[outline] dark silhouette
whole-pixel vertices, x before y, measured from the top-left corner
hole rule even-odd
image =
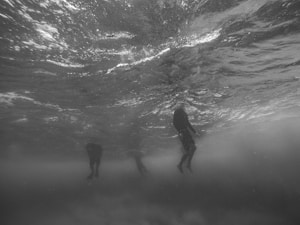
[[[134,118],[135,119],[131,119],[128,123],[126,127],[125,132],[123,136],[124,140],[124,146],[126,147],[128,156],[132,157],[135,160],[136,166],[138,170],[141,175],[145,175],[148,171],[144,164],[143,163],[142,158],[144,154],[142,150],[141,151],[142,146],[143,138],[142,132],[143,134],[143,126],[142,128],[143,121],[142,119],[138,117],[137,112],[135,112],[134,114],[133,112]]]
[[[88,143],[85,148],[88,154],[89,159],[89,163],[91,171],[90,175],[86,178],[88,179],[92,179],[94,177],[98,177],[99,173],[99,167],[102,155],[102,146],[98,144],[90,143]]]
[[[142,153],[139,151],[133,151],[128,154],[131,155],[134,159],[136,163],[137,168],[141,175],[146,175],[144,174],[148,173],[148,171],[144,164],[143,165],[142,157]]]
[[[173,120],[173,124],[176,129],[178,133],[179,138],[182,143],[184,149],[184,153],[178,165],[179,166],[177,166],[181,173],[183,173],[183,169],[182,167],[184,162],[187,161],[187,167],[192,173],[191,165],[191,161],[193,157],[194,153],[196,149],[196,146],[192,136],[190,132],[191,131],[195,134],[197,133],[190,123],[188,119],[188,115],[186,113],[184,109],[184,105],[182,104],[174,111]]]

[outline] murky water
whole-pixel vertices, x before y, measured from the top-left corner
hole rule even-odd
[[[3,0],[0,4],[0,99],[1,193],[4,212],[1,220],[6,224],[237,224],[298,224],[299,192],[299,178],[298,174],[300,122],[299,79],[300,41],[299,26],[300,5],[298,0],[146,0],[104,0],[92,1],[70,0]],[[176,167],[181,154],[180,146],[171,123],[174,106],[179,101],[185,101],[190,120],[196,130],[208,130],[205,137],[196,139],[197,149],[193,163],[194,173],[181,175]],[[99,179],[89,184],[85,178],[89,172],[87,157],[83,146],[90,141],[100,142],[105,150]],[[133,148],[143,152],[143,160],[150,173],[145,177],[140,176],[130,155]]]

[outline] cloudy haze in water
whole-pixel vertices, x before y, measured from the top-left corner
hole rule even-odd
[[[290,225],[299,224],[300,181],[299,174],[300,118],[300,85],[299,81],[300,49],[300,5],[298,0],[100,0],[94,1],[72,0],[3,0],[0,4],[0,73],[0,161],[1,224],[48,224],[177,225],[220,225],[235,224]],[[182,154],[181,144],[172,125],[173,111],[178,102],[184,101],[191,124],[197,131],[206,130],[206,135],[195,138],[197,149],[192,163],[193,173],[180,174],[176,166]],[[89,173],[88,157],[84,148],[88,142],[100,143],[104,150],[98,179],[87,182],[86,178]],[[141,153],[143,162],[149,172],[144,176],[139,175],[132,152]]]

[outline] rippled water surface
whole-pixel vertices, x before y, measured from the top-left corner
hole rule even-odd
[[[0,97],[1,190],[7,214],[2,220],[9,224],[62,224],[298,224],[299,192],[299,172],[300,98],[300,2],[295,0],[52,0],[1,0],[0,5]],[[191,123],[199,132],[206,129],[207,135],[201,139],[197,138],[197,150],[194,162],[194,175],[182,175],[175,169],[181,153],[179,143],[171,123],[174,107],[178,101],[185,101]],[[100,142],[105,150],[99,180],[88,185],[84,178],[88,170],[84,148],[88,141]],[[151,173],[150,177],[140,180],[129,153],[133,148],[143,152],[145,163]]]

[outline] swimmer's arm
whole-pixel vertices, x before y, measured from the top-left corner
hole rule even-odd
[[[193,133],[197,134],[196,133],[196,131],[195,130],[190,123],[188,119],[188,117],[186,114],[186,122],[189,129],[193,131]]]

